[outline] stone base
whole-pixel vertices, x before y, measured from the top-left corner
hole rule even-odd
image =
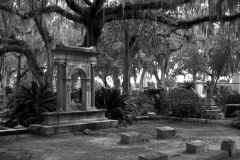
[[[175,129],[167,126],[163,127],[158,127],[157,130],[157,138],[162,139],[164,139],[172,137],[176,135],[176,133]]]
[[[29,126],[29,129],[30,133],[40,135],[48,136],[58,134],[63,134],[77,132],[82,132],[86,129],[97,130],[102,129],[113,128],[118,126],[118,121],[116,120],[103,120],[101,121],[86,121],[77,123],[67,124],[52,125],[48,125],[34,124]]]
[[[195,153],[206,152],[210,149],[209,148],[208,144],[207,144],[204,142],[200,140],[195,140],[197,141],[193,141],[186,144],[186,152],[189,153]]]
[[[139,155],[139,160],[168,160],[168,155],[158,152],[159,153],[148,153]]]
[[[124,133],[121,133],[121,143],[128,144],[133,143],[137,143],[141,142],[142,138],[142,135],[136,132],[128,132]]]
[[[235,141],[234,141],[230,139],[224,139],[221,144],[221,150],[225,150],[229,152],[230,156],[230,157],[234,157],[236,154],[236,145]]]

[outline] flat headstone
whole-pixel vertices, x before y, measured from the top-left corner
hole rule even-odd
[[[147,113],[148,117],[149,115],[151,119],[152,118],[156,117],[156,113],[152,112]]]
[[[139,160],[168,160],[168,155],[158,152],[150,152],[148,153],[147,153],[139,155]]]
[[[186,143],[186,152],[189,153],[195,153],[206,152],[210,149],[209,148],[208,144],[200,140],[195,140],[197,141],[193,141]]]
[[[166,126],[164,127],[158,127],[157,130],[157,138],[162,139],[164,139],[175,136],[176,134],[176,133],[175,129],[171,127]]]
[[[133,131],[134,132],[131,132],[121,133],[121,143],[129,144],[130,143],[137,143],[141,141],[142,139],[142,135],[138,133]]]
[[[230,157],[234,157],[236,154],[236,145],[235,141],[234,141],[231,139],[224,139],[221,144],[221,150],[225,150],[229,152]]]

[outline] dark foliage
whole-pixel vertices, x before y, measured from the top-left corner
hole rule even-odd
[[[185,81],[184,83],[180,84],[181,88],[188,90],[191,90],[196,88],[195,83],[196,82],[190,81]]]
[[[150,89],[144,90],[144,93],[148,96],[155,108],[155,111],[158,113],[165,113],[167,108],[166,103],[167,92],[166,89],[162,88],[159,88],[155,89]]]
[[[56,93],[52,93],[54,92],[49,88],[49,85],[46,81],[44,84],[40,84],[35,81],[32,81],[31,86],[28,86],[20,85],[18,89],[9,97],[7,106],[9,109],[9,120],[6,124],[10,127],[13,127],[10,125],[15,125],[14,123],[19,120],[19,124],[20,124],[26,127],[30,125],[31,124],[37,123],[41,123],[43,120],[42,112],[50,112],[55,111],[56,107]]]
[[[125,127],[127,124],[131,124],[136,120],[136,116],[138,113],[138,109],[135,103],[134,103],[130,100],[130,96],[127,94],[121,94],[120,90],[115,88],[104,88],[102,87],[96,91],[95,96],[96,107],[100,109],[107,109],[106,116],[106,117],[110,119],[114,119],[119,121],[119,124],[123,124]]]
[[[215,97],[214,95],[214,99],[217,105],[221,107],[224,107],[225,104],[239,104],[240,102],[240,95],[236,90],[232,90],[230,87],[224,86],[219,86],[218,88],[217,86]],[[226,115],[229,116],[236,116],[232,114],[239,108],[235,107],[228,107],[227,112],[226,110]]]
[[[187,117],[195,118],[199,118],[203,112],[202,108],[203,104],[203,99],[200,97],[199,97],[197,93],[190,89],[181,88],[180,90],[177,88],[170,90],[169,94],[168,95],[168,107],[170,111],[171,109],[172,115],[182,117],[184,117],[189,118]]]
[[[138,91],[133,91],[132,93],[131,91],[130,100],[134,103],[135,103],[138,108],[140,116],[141,115],[145,115],[149,112],[155,112],[155,109],[154,104],[153,104],[151,99],[149,99],[149,98],[145,93]]]
[[[72,99],[77,103],[82,103],[82,89],[81,88],[75,89],[77,88],[73,88],[72,91],[71,95],[71,99]]]
[[[5,89],[6,95],[8,95],[12,93],[13,92],[13,88],[9,86],[6,86]]]

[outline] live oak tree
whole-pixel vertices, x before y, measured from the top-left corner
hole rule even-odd
[[[83,42],[83,46],[97,46],[105,23],[118,20],[128,20],[137,19],[142,20],[146,19],[164,24],[173,30],[177,30],[188,29],[196,25],[203,24],[211,26],[210,24],[217,21],[226,22],[230,22],[234,25],[237,25],[236,21],[240,16],[239,10],[238,8],[240,0],[169,0],[131,0],[127,1],[121,0],[120,2],[116,1],[100,0],[57,0],[55,1],[39,0],[39,3],[44,4],[31,9],[23,10],[15,5],[25,3],[25,0],[12,0],[12,1],[0,4],[0,9],[17,15],[23,19],[33,18],[37,24],[41,22],[41,16],[44,14],[57,13],[64,17],[77,23],[80,23],[84,25],[86,29],[85,37]],[[42,36],[46,46],[49,44],[51,50],[52,40],[44,26],[39,25],[38,28]],[[32,54],[29,47],[25,47],[29,49],[25,53],[22,49],[18,51],[24,52],[29,61],[33,61]],[[29,63],[32,69],[39,71],[39,76],[43,75],[37,66],[31,62]],[[129,62],[127,59],[126,67],[126,75],[128,72]],[[68,7],[67,9],[61,6],[59,2],[66,4]],[[186,12],[190,12],[194,13],[192,17],[187,16]],[[125,52],[127,57],[128,47],[125,46],[126,51]],[[52,56],[49,49],[48,56]],[[54,1],[56,3],[50,3]],[[6,53],[2,51],[1,53]]]

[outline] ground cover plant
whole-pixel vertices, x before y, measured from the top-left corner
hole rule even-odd
[[[34,123],[41,123],[43,120],[42,112],[51,112],[55,111],[56,107],[56,93],[54,93],[47,82],[43,83],[35,82],[37,81],[32,81],[31,85],[30,86],[26,85],[21,85],[15,90],[13,94],[9,96],[8,102],[7,106],[9,110],[8,119],[9,120],[5,123],[8,127],[12,127],[16,125],[17,121],[22,125],[26,127]]]
[[[121,92],[119,89],[115,88],[107,88],[101,87],[100,89],[96,90],[95,95],[95,103],[97,108],[100,109],[107,109],[106,113],[106,117],[110,119],[114,119],[119,121],[119,124],[121,124],[125,126],[128,124],[132,124],[135,120],[136,122],[136,115],[140,114],[138,108],[134,102],[130,100],[130,96],[129,95],[125,93],[121,93]]]
[[[212,150],[220,150],[222,140],[226,138],[232,138],[236,143],[236,147],[240,148],[239,130],[223,125],[202,123],[192,122],[155,120],[149,121],[138,121],[140,122],[129,126],[127,128],[123,127],[114,128],[102,130],[97,130],[103,135],[86,135],[82,133],[69,134],[65,135],[57,135],[53,137],[47,137],[33,136],[29,134],[25,135],[21,135],[21,137],[11,136],[4,137],[0,136],[1,144],[1,150],[0,159],[4,152],[11,155],[18,159],[26,160],[30,158],[36,160],[50,159],[69,160],[107,160],[137,160],[139,155],[153,151],[159,151],[168,155],[169,155],[169,160],[196,160],[196,154],[188,154],[184,152],[186,149],[186,143],[192,140],[201,140],[209,144],[209,148]],[[120,134],[126,132],[131,132],[134,131],[142,134],[143,142],[136,144],[125,145],[119,143],[121,137]],[[169,126],[177,130],[177,136],[169,139],[162,140],[156,138],[156,127]]]

